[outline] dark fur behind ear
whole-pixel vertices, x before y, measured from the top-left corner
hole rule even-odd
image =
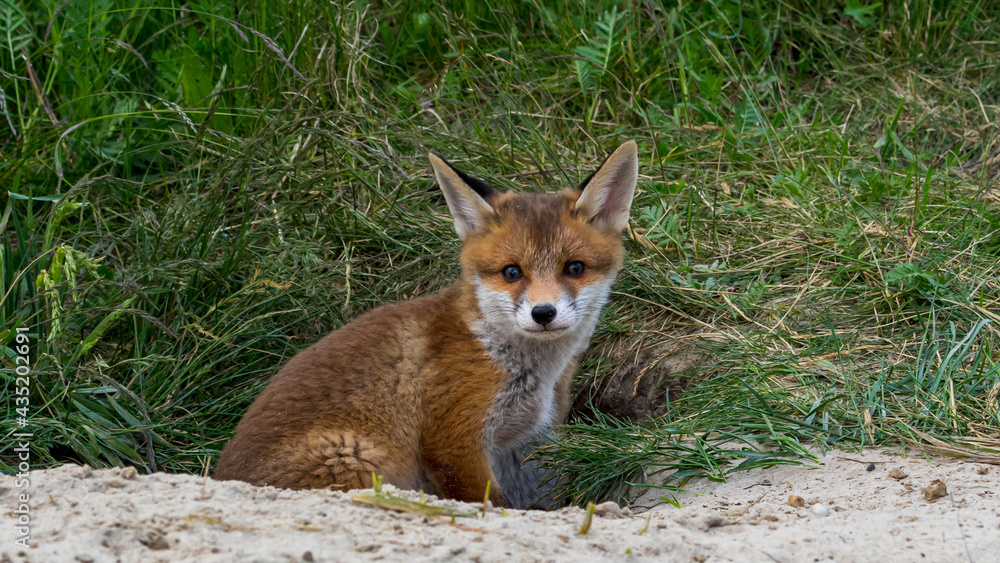
[[[587,185],[592,179],[600,167],[592,171],[576,188],[577,191],[583,191]]]
[[[607,161],[611,155],[609,154],[601,163],[599,166],[592,171],[590,173],[577,187],[577,191],[583,191],[596,174]]]
[[[439,158],[453,171],[458,175],[460,179],[464,182],[478,195],[488,202],[496,195],[497,190],[482,181],[470,176],[458,169],[437,153],[432,153]]]

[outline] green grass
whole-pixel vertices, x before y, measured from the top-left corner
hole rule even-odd
[[[577,379],[574,421],[542,455],[563,471],[563,493],[578,503],[626,495],[629,483],[723,476],[734,468],[803,461],[807,446],[899,446],[915,443],[949,453],[987,456],[999,454],[1000,190],[1000,69],[1000,9],[982,1],[669,3],[387,2],[20,2],[0,0],[0,182],[9,192],[0,220],[0,334],[4,341],[4,470],[13,468],[15,329],[27,326],[31,339],[30,429],[35,463],[134,464],[142,470],[204,472],[270,374],[296,352],[367,309],[443,288],[457,273],[457,239],[424,155],[431,149],[499,187],[549,191],[578,183],[617,143],[633,138],[640,146],[640,184],[633,207],[626,265]],[[613,388],[626,389],[613,418],[604,412]],[[698,358],[678,373],[668,366],[676,353]]]

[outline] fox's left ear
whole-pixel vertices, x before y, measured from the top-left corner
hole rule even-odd
[[[433,153],[429,153],[428,157],[454,220],[454,227],[461,240],[465,240],[468,234],[482,230],[495,214],[490,202],[496,195],[496,191],[486,184],[459,171],[442,158]]]
[[[575,205],[575,210],[590,221],[599,230],[613,228],[619,231],[624,230],[627,225],[629,213],[638,176],[638,166],[637,147],[635,141],[627,141],[618,147],[592,175],[579,188],[582,192]]]

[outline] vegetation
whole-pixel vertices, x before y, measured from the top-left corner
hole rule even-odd
[[[640,145],[641,175],[627,242],[628,259],[577,380],[577,409],[571,425],[540,455],[562,470],[564,494],[579,503],[627,494],[629,483],[723,476],[729,470],[808,459],[807,446],[919,445],[979,457],[1000,455],[1000,280],[1000,134],[1000,8],[982,0],[707,2],[446,2],[115,1],[0,0],[0,183],[7,195],[0,218],[0,338],[4,343],[3,468],[16,467],[13,433],[30,429],[35,463],[130,464],[147,471],[204,472],[268,377],[293,354],[367,309],[442,288],[457,274],[457,241],[424,155],[431,149],[497,186],[541,191],[575,185],[619,142],[634,138]],[[16,329],[28,330],[32,370],[27,427],[16,425]],[[676,369],[678,355],[695,359]]]

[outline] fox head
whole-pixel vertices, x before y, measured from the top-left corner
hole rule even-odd
[[[429,156],[437,181],[445,196],[457,233],[462,240],[461,261],[464,281],[474,287],[481,313],[491,328],[527,337],[548,340],[592,330],[623,258],[622,231],[627,224],[638,173],[637,146],[629,140],[617,148],[594,173],[577,188],[549,194],[501,192],[459,171],[432,152]]]

